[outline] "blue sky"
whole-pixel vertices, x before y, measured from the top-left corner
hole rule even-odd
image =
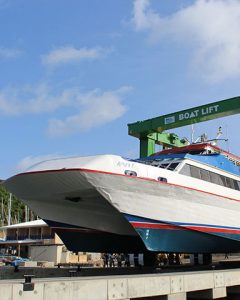
[[[236,0],[170,0],[166,1],[154,0],[102,0],[81,1],[75,0],[66,1],[56,0],[0,0],[0,119],[1,133],[0,178],[4,179],[40,160],[58,156],[81,155],[90,155],[110,153],[131,157],[138,157],[139,141],[127,135],[127,124],[133,122],[232,97],[239,95],[240,66],[240,2]],[[210,138],[215,138],[219,125],[223,127],[223,137],[229,137],[229,145],[220,145],[239,155],[240,140],[236,133],[239,127],[239,115],[225,118],[196,125],[196,136],[206,131]],[[190,127],[174,130],[181,136],[190,136]]]

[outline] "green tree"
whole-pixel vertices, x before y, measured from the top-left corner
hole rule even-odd
[[[12,196],[11,215],[11,224],[19,222],[24,222],[25,220],[25,206],[22,201],[21,202],[18,198],[13,195]],[[0,183],[0,226],[5,225],[7,225],[8,219],[8,208],[10,196],[10,194]]]

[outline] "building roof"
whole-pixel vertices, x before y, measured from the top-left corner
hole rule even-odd
[[[37,220],[26,222],[16,224],[0,227],[0,229],[8,229],[21,228],[38,227],[48,226],[43,220],[39,219],[40,220]]]

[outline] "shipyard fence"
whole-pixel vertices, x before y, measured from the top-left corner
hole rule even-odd
[[[32,283],[26,287],[26,283],[19,281],[0,281],[0,299],[7,300],[31,299],[32,300],[121,300],[140,299],[144,300],[149,299],[165,299],[174,300],[197,299],[214,299],[223,298],[230,295],[240,295],[240,269],[233,269],[235,270],[209,271],[159,274],[155,274],[119,276],[111,276],[76,278],[33,279]]]

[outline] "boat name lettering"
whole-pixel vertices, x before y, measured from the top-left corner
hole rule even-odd
[[[117,164],[117,166],[122,167],[128,168],[132,168],[134,165],[134,163],[128,162],[124,162],[118,161]]]

